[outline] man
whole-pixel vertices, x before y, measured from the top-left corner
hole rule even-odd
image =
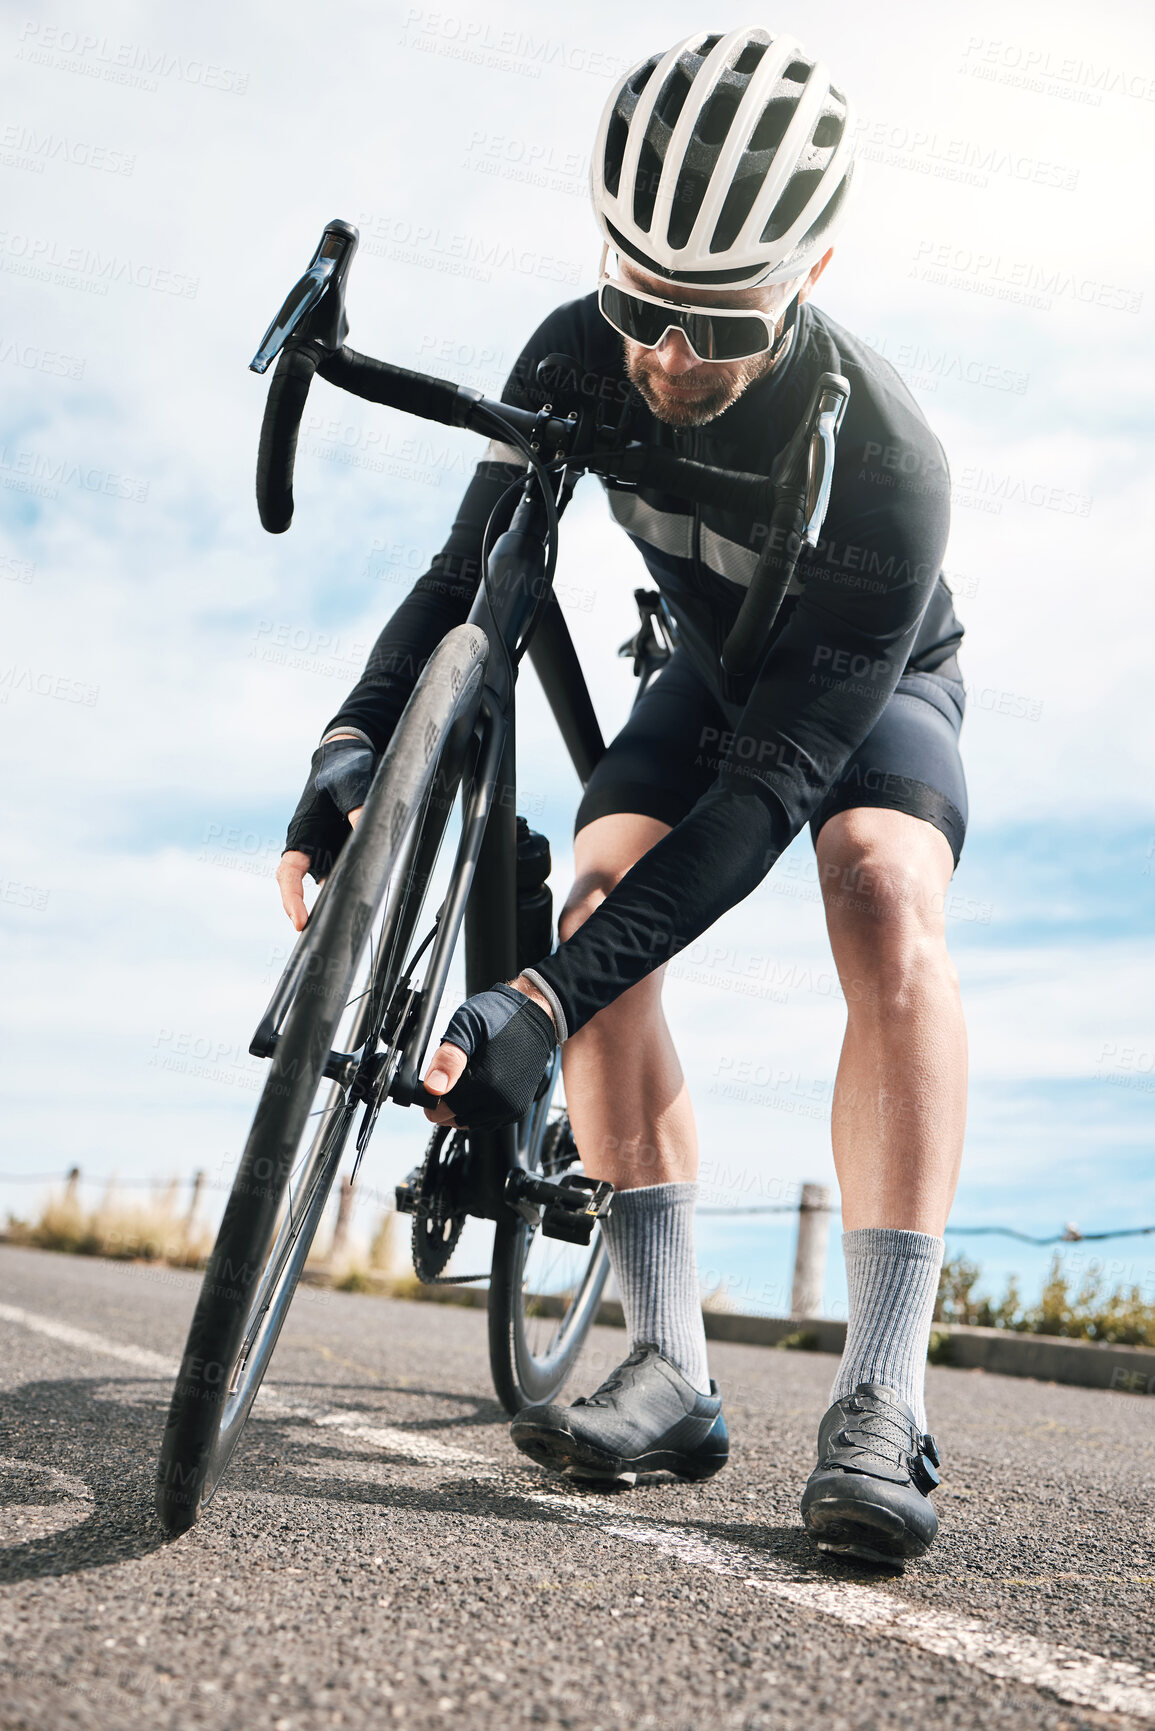
[[[558,309],[532,338],[506,389],[507,400],[537,406],[536,363],[552,351],[573,355],[588,375],[637,391],[632,435],[717,466],[767,474],[800,420],[817,374],[833,364],[852,384],[822,541],[803,556],[756,673],[740,683],[723,676],[719,654],[762,550],[767,527],[650,490],[607,485],[612,512],[642,553],[679,626],[679,647],[600,762],[577,812],[576,880],[560,918],[560,948],[515,980],[474,996],[454,1017],[425,1077],[440,1123],[509,1120],[561,1039],[567,1103],[585,1170],[616,1185],[606,1236],[627,1319],[630,1353],[591,1399],[523,1412],[511,1426],[516,1445],[550,1466],[614,1477],[660,1465],[697,1479],[722,1467],[729,1448],[717,1388],[709,1379],[693,1248],[697,1145],[692,1109],[661,1006],[663,963],[754,889],[805,822],[814,836],[831,945],[849,1009],[831,1116],[849,1282],[849,1332],[802,1506],[809,1535],[825,1551],[889,1562],[924,1551],[938,1527],[928,1494],[938,1479],[922,1401],[926,1348],[965,1118],[966,1033],[943,928],[944,896],[966,832],[966,791],[957,746],[964,694],[955,653],[963,634],[940,574],[947,536],[949,479],[942,451],[893,369],[810,304],[851,185],[853,116],[844,96],[794,39],[750,30],[695,36],[635,68],[610,95],[593,154],[593,199],[606,246],[599,294]],[[492,446],[469,489],[446,548],[384,630],[361,681],[329,727],[278,871],[285,905],[298,928],[304,923],[303,871],[323,877],[369,782],[341,765],[384,747],[422,660],[473,601],[484,522],[520,462],[510,447]]]

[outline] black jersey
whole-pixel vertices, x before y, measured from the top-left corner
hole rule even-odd
[[[633,490],[605,482],[611,510],[640,553],[678,622],[680,639],[732,724],[713,783],[691,812],[632,869],[573,937],[536,967],[558,995],[570,1032],[698,935],[754,888],[816,809],[845,762],[871,731],[904,671],[929,672],[950,663],[963,634],[941,573],[949,520],[949,473],[941,447],[894,368],[807,301],[800,310],[792,352],[772,376],[751,386],[733,406],[704,426],[681,431],[660,421],[634,395],[630,435],[707,464],[768,475],[777,454],[795,432],[833,341],[852,392],[839,438],[830,504],[817,548],[805,548],[756,673],[738,687],[723,677],[719,655],[758,562],[767,525],[648,488]],[[482,536],[488,515],[522,461],[511,447],[492,445],[469,486],[448,542],[384,629],[359,683],[330,724],[359,727],[383,750],[425,659],[448,629],[466,617],[479,583]],[[581,385],[623,400],[628,392],[621,340],[602,319],[593,295],[563,306],[546,319],[522,354],[504,391],[505,400],[536,409],[542,402],[536,366],[547,354],[566,353],[578,362]],[[303,802],[287,843],[311,854],[315,874],[322,875],[346,831]]]

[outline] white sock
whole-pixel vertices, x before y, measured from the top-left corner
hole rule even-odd
[[[697,1390],[708,1394],[710,1386],[706,1345],[694,1248],[693,1217],[699,1186],[695,1182],[651,1186],[615,1192],[609,1217],[601,1226],[621,1296],[630,1350],[640,1344],[655,1344]]]
[[[831,1392],[831,1403],[849,1396],[861,1382],[875,1382],[895,1391],[910,1407],[921,1432],[927,1427],[924,1399],[926,1357],[944,1247],[943,1239],[910,1230],[870,1228],[843,1233],[849,1296],[849,1314],[845,1349]]]

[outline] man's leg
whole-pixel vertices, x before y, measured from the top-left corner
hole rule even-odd
[[[720,1397],[709,1381],[693,1237],[697,1165],[697,1138],[688,1093],[661,1006],[663,973],[660,969],[595,1016],[563,1045],[563,1072],[570,1117],[586,1173],[613,1182],[616,1194],[603,1233],[622,1298],[629,1341],[623,1360],[594,1393],[570,1404],[530,1408],[513,1420],[510,1434],[516,1446],[545,1466],[582,1475],[619,1478],[661,1468],[693,1480],[708,1478],[725,1466],[729,1445]],[[703,742],[718,737],[725,717],[686,654],[680,648],[639,699],[594,771],[577,812],[574,885],[558,923],[563,939],[575,932],[632,866],[690,811],[715,774]]]
[[[858,808],[839,812],[825,823],[818,836],[817,855],[831,945],[847,1004],[847,1026],[835,1087],[832,1117],[833,1151],[841,1188],[850,1299],[847,1345],[831,1397],[841,1400],[863,1382],[878,1382],[900,1394],[925,1430],[923,1395],[926,1353],[942,1253],[942,1237],[957,1181],[965,1125],[967,1044],[957,978],[945,942],[943,903],[955,862],[947,839],[933,824],[891,809]]]
[[[693,1217],[696,1198],[697,1140],[686,1084],[661,1010],[661,969],[595,1016],[563,1045],[563,1066],[568,1110],[586,1173],[615,1183],[615,1197],[603,1231],[620,1291],[628,1334],[628,1352],[595,1393],[566,1406],[529,1407],[512,1421],[511,1436],[517,1447],[543,1465],[582,1477],[632,1479],[640,1472],[664,1468],[692,1481],[710,1477],[725,1465],[730,1447],[719,1395],[709,1379],[693,1240]],[[577,832],[575,884],[559,922],[563,938],[576,930],[637,859],[665,834],[670,825],[651,817],[621,812],[592,819]]]
[[[640,1342],[654,1343],[698,1391],[709,1392],[709,1382],[693,1238],[698,1158],[697,1134],[687,1087],[662,1008],[663,967],[599,1013],[563,1046],[563,1071],[569,1115],[586,1173],[613,1182],[617,1194],[605,1234],[623,1302],[631,1349]],[[650,817],[624,812],[596,819],[579,830],[575,843],[575,882],[559,920],[560,936],[566,939],[584,922],[630,867],[669,830],[669,825]]]

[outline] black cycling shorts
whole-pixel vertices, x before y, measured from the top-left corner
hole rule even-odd
[[[815,844],[822,825],[837,812],[862,807],[894,809],[930,822],[946,836],[958,865],[968,819],[966,785],[958,744],[966,697],[955,657],[932,673],[905,673],[871,733],[846,764],[809,822]],[[716,740],[732,723],[686,653],[680,648],[646,691],[596,767],[578,808],[574,832],[604,815],[635,812],[674,826],[684,818],[713,782],[718,766],[717,750],[703,749],[703,740]]]

